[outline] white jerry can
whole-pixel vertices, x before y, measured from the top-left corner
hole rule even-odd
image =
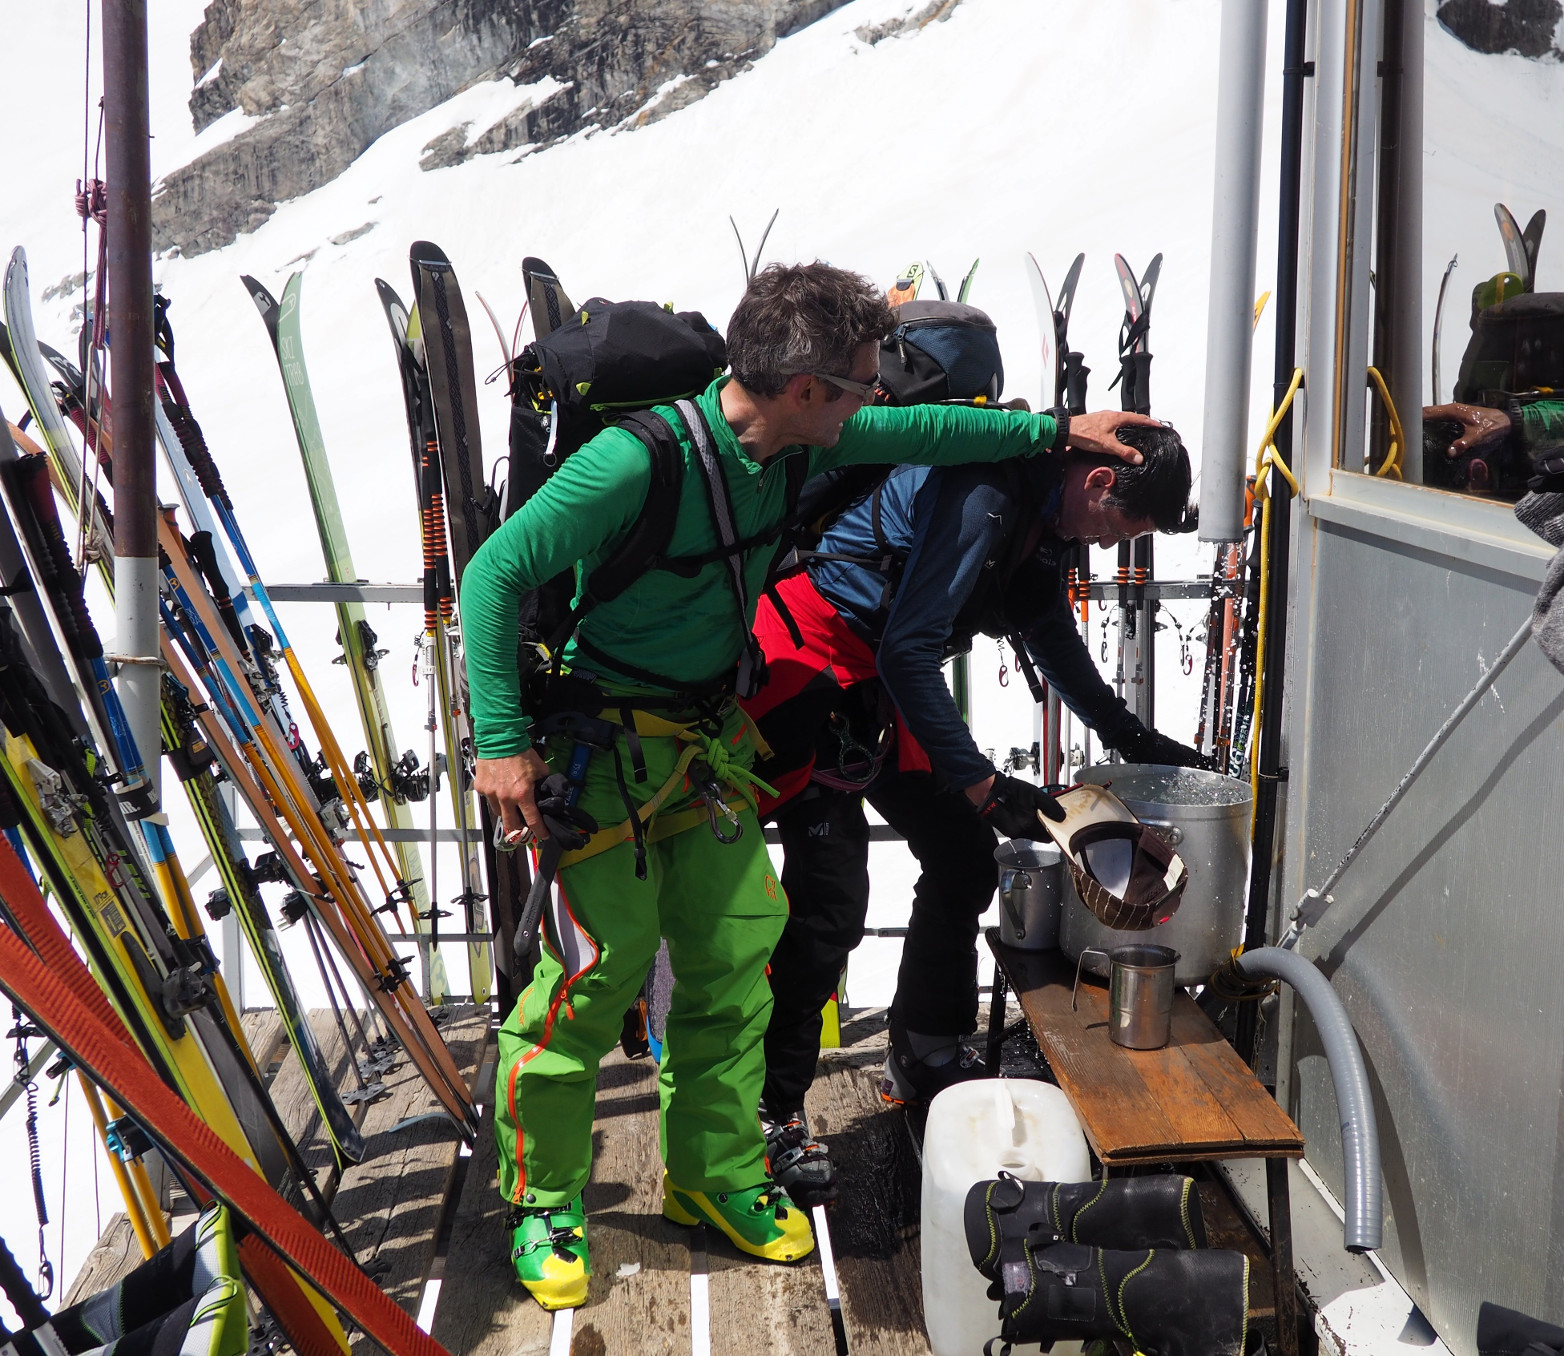
[[[1024,1180],[1077,1182],[1091,1179],[1089,1153],[1080,1124],[1064,1093],[1057,1087],[1037,1080],[996,1078],[961,1082],[939,1093],[931,1103],[925,1129],[922,1166],[922,1287],[926,1328],[934,1356],[981,1356],[985,1341],[999,1333],[998,1304],[987,1297],[988,1283],[972,1265],[962,1217],[968,1191],[975,1182],[996,1177],[1001,1170]],[[1054,1356],[1080,1352],[1079,1343],[1055,1343]],[[1017,1356],[1029,1356],[1040,1348],[1032,1344],[1013,1348]]]

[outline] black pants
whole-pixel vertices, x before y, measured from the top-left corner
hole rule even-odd
[[[784,851],[782,878],[791,913],[770,965],[774,1007],[765,1038],[767,1076],[763,1096],[767,1109],[778,1116],[801,1108],[818,1060],[822,1007],[836,989],[845,960],[862,938],[869,895],[868,826],[859,796],[814,786],[775,815]],[[901,773],[892,769],[876,779],[863,798],[902,836],[920,865],[891,1015],[904,1028],[929,1035],[965,1035],[977,1028],[977,925],[996,889],[995,836],[962,793],[927,773]]]

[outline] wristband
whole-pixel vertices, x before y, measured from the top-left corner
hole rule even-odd
[[[1044,411],[1056,422],[1056,437],[1050,445],[1050,451],[1064,451],[1068,445],[1070,422],[1070,410],[1064,406],[1056,406]]]

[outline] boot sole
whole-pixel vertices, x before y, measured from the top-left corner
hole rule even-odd
[[[589,1285],[584,1279],[578,1296],[573,1292],[547,1298],[533,1290],[526,1282],[522,1282],[523,1286],[543,1310],[551,1312],[584,1306],[587,1300]]]

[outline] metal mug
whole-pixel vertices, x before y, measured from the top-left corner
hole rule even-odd
[[[1107,951],[1084,947],[1078,960],[1075,985],[1072,991],[1072,1012],[1075,1008],[1083,959],[1093,952],[1109,962],[1109,1035],[1112,1042],[1128,1049],[1153,1050],[1165,1047],[1170,1039],[1175,966],[1180,954],[1170,947],[1148,944],[1129,944]]]

